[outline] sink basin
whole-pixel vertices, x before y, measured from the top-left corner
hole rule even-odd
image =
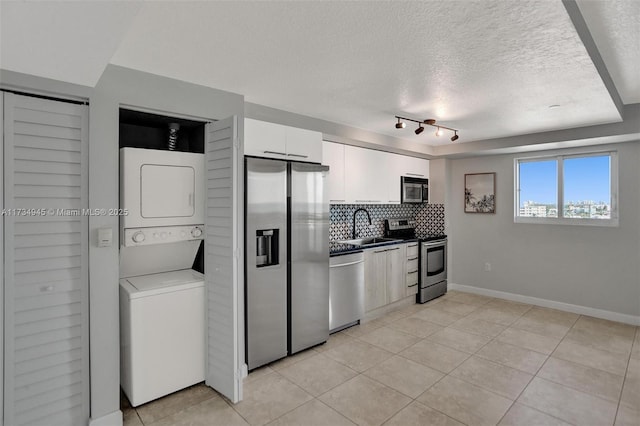
[[[375,237],[367,237],[369,238],[354,239],[350,240],[340,241],[342,243],[350,244],[360,246],[364,246],[392,242],[399,242],[403,240],[391,238]]]

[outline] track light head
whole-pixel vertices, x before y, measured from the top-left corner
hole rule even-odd
[[[436,121],[435,119],[426,119],[425,118],[424,123],[429,125],[431,126],[435,125]]]
[[[439,126],[438,128],[435,134],[436,134],[437,137],[442,136],[443,132],[441,128]]]
[[[457,140],[458,138],[459,140],[459,136],[457,135],[457,131],[454,135],[454,136],[451,137],[451,141],[453,142]]]
[[[420,124],[419,127],[415,130],[415,134],[417,135],[421,134],[424,130],[424,126],[423,128]]]
[[[398,121],[395,126],[396,129],[401,129],[406,127],[406,123],[405,123],[399,118],[398,117]]]

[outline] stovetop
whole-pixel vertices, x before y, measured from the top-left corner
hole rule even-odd
[[[394,218],[384,220],[384,227],[385,231],[384,236],[388,238],[396,238],[406,240],[433,241],[447,238],[446,234],[434,233],[416,233],[414,220],[407,218]]]

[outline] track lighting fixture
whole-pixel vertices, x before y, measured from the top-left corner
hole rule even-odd
[[[436,136],[441,136],[444,134],[443,129],[445,129],[454,132],[454,135],[449,139],[453,142],[459,139],[459,137],[457,134],[458,130],[448,127],[440,125],[436,125],[436,119],[426,119],[423,121],[416,120],[404,117],[395,116],[398,120],[395,126],[398,130],[406,127],[405,122],[406,121],[417,123],[419,127],[415,130],[415,134],[417,135],[421,134],[424,130],[423,124],[438,128],[437,129]]]

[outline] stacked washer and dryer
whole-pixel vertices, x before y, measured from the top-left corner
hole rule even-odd
[[[202,381],[205,377],[205,295],[203,274],[191,269],[203,236],[204,222],[204,154],[134,148],[120,148],[120,207],[129,213],[121,217],[120,236],[120,324],[121,346],[121,387],[134,407]]]

